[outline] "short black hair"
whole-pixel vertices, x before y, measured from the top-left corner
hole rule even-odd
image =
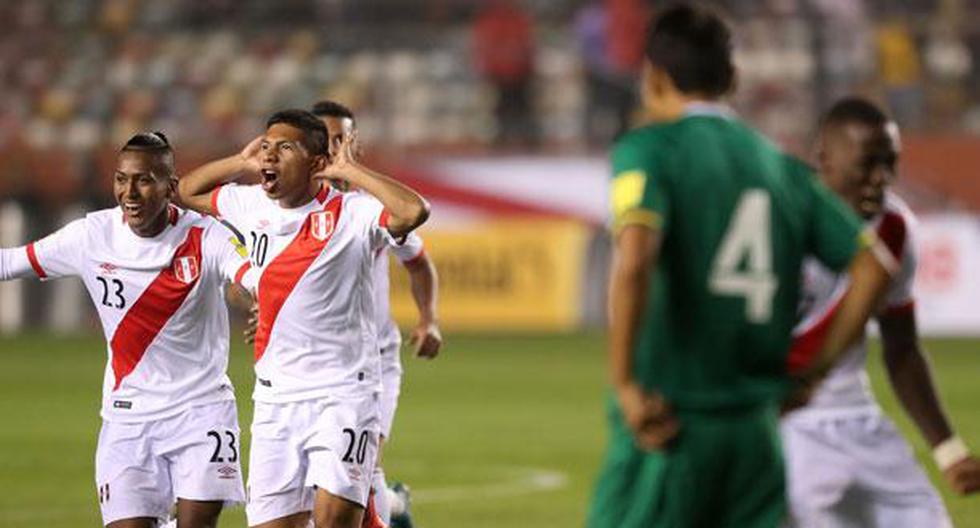
[[[144,152],[158,155],[164,169],[169,176],[173,176],[175,171],[175,158],[173,149],[168,139],[163,132],[157,131],[152,132],[141,132],[134,135],[126,142],[120,150],[120,152]]]
[[[897,161],[900,148],[897,125],[889,117],[881,107],[870,100],[859,96],[847,96],[834,103],[824,115],[821,121],[821,127],[837,126],[849,124],[859,124],[882,133],[871,140],[875,143],[868,146],[870,153],[868,163],[873,165],[880,163],[893,169]]]
[[[684,93],[698,93],[713,99],[731,92],[735,85],[736,72],[733,60],[733,50],[731,30],[719,14],[703,5],[677,4],[662,10],[649,27],[645,53],[651,64],[664,70],[679,90]]]
[[[333,100],[323,100],[313,104],[311,111],[315,116],[320,117],[348,118],[353,122],[355,122],[354,113],[346,106]]]
[[[849,96],[836,101],[825,114],[822,121],[824,125],[851,123],[856,123],[874,127],[885,127],[890,120],[880,107],[868,99],[857,96]]]
[[[266,129],[276,124],[283,123],[298,129],[303,132],[303,143],[306,149],[313,155],[327,155],[328,149],[328,133],[324,124],[313,113],[300,109],[287,109],[275,113],[266,121]]]

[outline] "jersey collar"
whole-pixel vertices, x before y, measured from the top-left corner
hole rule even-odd
[[[731,119],[735,118],[735,112],[728,104],[704,101],[695,101],[685,105],[683,117],[706,116],[719,117],[725,119]]]

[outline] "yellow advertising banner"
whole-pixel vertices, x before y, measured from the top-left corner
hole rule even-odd
[[[439,316],[442,329],[472,331],[556,331],[574,329],[581,321],[582,293],[589,228],[577,222],[561,220],[498,220],[464,225],[457,228],[442,226],[422,231],[426,252],[435,263],[439,276]],[[417,322],[417,312],[410,293],[407,273],[393,261],[391,268],[391,301],[393,314],[402,327],[409,327]]]

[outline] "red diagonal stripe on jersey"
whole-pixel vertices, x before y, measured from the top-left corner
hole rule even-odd
[[[898,262],[901,262],[906,241],[907,230],[904,218],[900,214],[890,211],[886,211],[882,216],[877,227],[877,234],[879,238],[889,250]]]
[[[847,290],[842,288],[837,292],[828,309],[808,328],[798,335],[794,336],[787,359],[787,369],[790,374],[797,374],[805,370],[812,365],[825,341],[833,318],[842,304],[843,298]]]
[[[188,295],[199,279],[200,273],[188,284],[177,278],[173,265],[180,257],[193,257],[197,259],[198,267],[202,266],[202,227],[192,227],[189,232],[186,239],[177,249],[169,266],[159,274],[127,312],[118,326],[111,341],[112,359],[112,366],[115,377],[114,390],[118,389],[123,379],[133,371],[144,355],[147,349],[163,327],[182,305]]]
[[[312,232],[312,214],[308,215],[302,227],[291,243],[264,268],[260,278],[258,290],[259,320],[255,338],[255,360],[259,361],[268,346],[272,328],[283,305],[300,279],[327,245],[339,221],[342,203],[342,196],[336,196],[327,203],[323,210],[333,214],[334,227],[322,241],[315,238]]]

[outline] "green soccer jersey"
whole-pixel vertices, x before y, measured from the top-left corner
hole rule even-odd
[[[651,271],[650,290],[637,337],[634,358],[634,376],[644,387],[662,392],[680,410],[715,410],[771,402],[783,396],[787,385],[786,359],[800,292],[801,266],[804,255],[813,255],[833,270],[844,270],[858,248],[861,225],[856,216],[818,181],[809,167],[782,152],[739,120],[718,112],[690,114],[677,121],[635,129],[616,143],[612,156],[614,175],[611,192],[615,228],[638,223],[662,231],[663,241],[657,265]]]

